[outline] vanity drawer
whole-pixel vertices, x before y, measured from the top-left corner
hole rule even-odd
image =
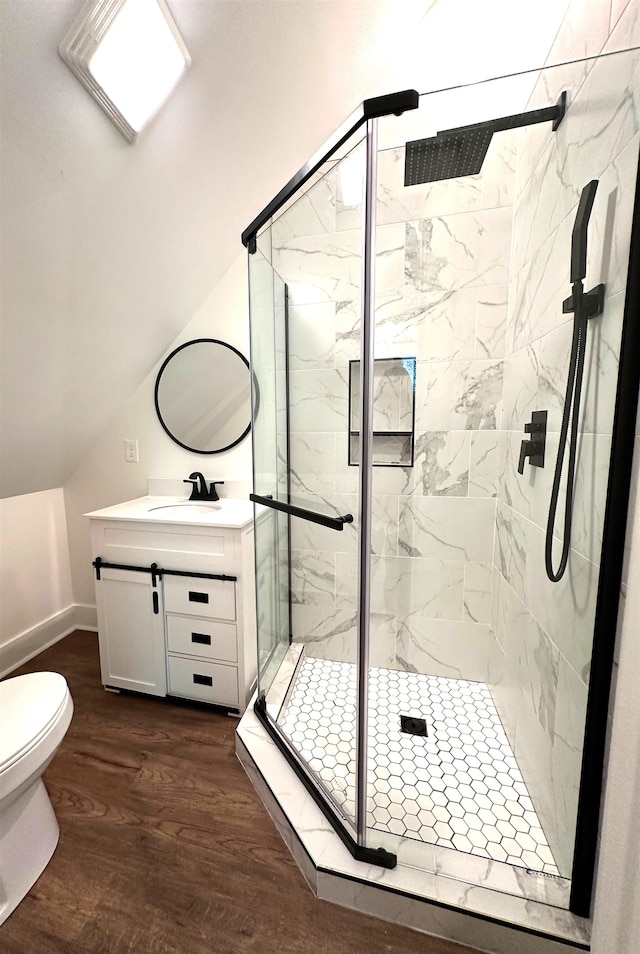
[[[168,662],[169,692],[174,695],[237,708],[239,703],[237,667],[169,655]]]
[[[166,575],[164,579],[164,588],[165,608],[167,612],[232,620],[236,620],[236,607],[235,582],[204,578],[171,576]]]
[[[168,652],[187,654],[235,663],[237,659],[237,636],[235,624],[202,618],[197,620],[192,617],[166,615]]]

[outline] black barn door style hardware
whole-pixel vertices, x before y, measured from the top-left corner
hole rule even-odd
[[[152,576],[152,583],[155,588],[157,581],[164,576],[176,576],[192,578],[220,580],[226,582],[237,582],[237,576],[233,575],[198,572],[172,570],[161,568],[155,563],[149,566],[131,565],[107,562],[98,557],[92,563],[96,573],[96,579],[101,580],[101,569],[116,569],[137,572],[150,573]]]
[[[296,506],[275,500],[270,496],[263,496],[255,494],[250,494],[250,500],[256,503],[325,527],[339,531],[343,530],[345,524],[353,523],[353,514],[348,514],[334,517]]]

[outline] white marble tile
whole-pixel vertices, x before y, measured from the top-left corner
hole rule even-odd
[[[389,614],[402,620],[413,614],[429,618],[462,619],[464,568],[462,562],[447,562],[437,559],[426,559],[404,556],[372,556],[370,569],[371,577],[371,609],[373,613]],[[355,606],[358,590],[357,569],[347,555],[338,554],[336,568],[337,590],[338,599]]]
[[[510,324],[507,331],[507,355],[521,349],[566,321],[566,317],[562,312],[562,301],[570,294],[569,275],[569,260],[571,244],[571,231],[574,221],[568,215],[540,246],[535,246],[532,253],[516,272],[515,295],[510,295],[509,306]],[[516,222],[514,248],[519,234],[530,235],[529,226]]]
[[[382,494],[436,496],[466,496],[468,491],[469,475],[469,449],[472,433],[465,431],[438,431],[436,432],[418,432],[415,437],[414,460],[414,467],[375,468],[373,474],[373,491],[375,495]]]
[[[282,279],[288,285],[291,302],[296,304],[332,301],[352,300],[360,297],[362,274],[362,239],[360,229],[328,234],[304,236],[284,240],[273,248],[274,267]],[[378,294],[392,294],[402,291],[404,252],[404,227],[400,225],[378,227],[376,234],[376,286]]]
[[[436,873],[460,881],[488,887],[512,895],[553,905],[560,908],[569,909],[570,882],[564,879],[534,872],[517,866],[437,846],[434,855]]]
[[[396,646],[399,665],[411,672],[485,682],[487,675],[488,647],[491,636],[488,626],[469,621],[460,621],[441,619],[429,619],[419,616],[409,616],[399,625]]]
[[[303,644],[307,655],[318,658],[325,658],[345,662],[355,662],[357,658],[357,649],[356,630],[357,616],[355,606],[348,607],[346,603],[332,611],[327,607],[296,604],[292,604],[292,627],[295,640]]]
[[[542,337],[538,344],[538,388],[536,406],[541,409],[546,409],[548,413],[547,422],[547,430],[557,432],[561,429],[573,336],[574,323],[572,317],[552,332]],[[583,393],[586,393],[586,382],[583,382]],[[587,333],[591,331],[592,321]]]
[[[504,437],[503,432],[486,430],[471,431],[469,474],[469,484],[468,491],[470,497],[495,497],[497,493],[498,471],[501,459],[501,448]]]
[[[525,423],[530,421],[532,411],[538,407],[539,343],[535,342],[512,354],[504,360],[504,382],[502,412],[502,428],[506,430],[523,431]]]
[[[335,436],[333,432],[328,433],[309,431],[307,432],[295,432],[290,435],[290,464],[291,486],[293,494],[332,495],[336,488],[337,460],[335,454]]]
[[[557,826],[554,857],[560,871],[565,877],[570,877],[573,858],[584,736],[587,699],[587,687],[562,657],[560,657],[557,697],[555,713],[552,759],[552,779]]]
[[[553,583],[547,578],[543,559],[530,560],[527,569],[527,585],[528,601],[539,623],[585,683],[588,679],[591,659],[599,570],[596,566],[572,548],[570,552],[565,576],[557,583]],[[542,552],[544,531],[533,528],[531,532],[536,554]]]
[[[464,619],[477,623],[489,623],[491,614],[492,584],[492,563],[466,562],[465,567],[464,592]]]
[[[378,295],[376,301],[375,358],[394,357],[415,357],[425,360],[438,360],[473,357],[473,336],[468,333],[474,319],[475,291],[471,289],[463,289],[400,295],[392,297]],[[350,360],[360,358],[360,302],[342,302],[337,309],[336,360],[339,366]]]
[[[511,206],[514,200],[517,141],[517,134],[513,131],[503,131],[493,135],[482,169],[482,208],[486,209]]]
[[[498,501],[496,512],[496,546],[495,561],[501,574],[521,600],[526,600],[527,560],[530,549],[530,523],[513,510]]]
[[[335,334],[335,302],[321,302],[312,304],[291,305],[289,312],[289,365],[291,370],[314,368],[334,368]]]
[[[492,558],[495,505],[493,500],[477,498],[442,498],[400,497],[399,502],[399,551],[414,557],[427,557],[444,560],[489,562]]]
[[[585,434],[581,437],[576,468],[571,545],[586,558],[599,565],[601,560],[602,540],[611,448],[611,436],[604,434]]]
[[[405,292],[435,291],[482,285],[502,284],[508,281],[512,215],[509,207],[437,218],[423,219],[406,224],[405,273]]]
[[[430,216],[449,215],[479,209],[482,201],[483,175],[468,176],[404,187],[405,148],[379,151],[378,158],[377,220],[380,225],[395,222],[406,222]]]
[[[502,412],[503,362],[499,360],[478,360],[467,362],[460,361],[440,362],[419,362],[418,369],[417,426],[419,430],[461,430],[494,429],[500,426]]]
[[[579,919],[565,911],[555,908],[555,914],[550,913],[549,906],[507,895],[499,902],[491,892],[488,896],[486,889],[481,887],[468,887],[459,881],[442,877],[438,882],[438,897],[441,902],[459,906],[463,898],[466,909],[492,911],[493,916],[514,923],[524,924],[531,930],[558,933],[580,943],[588,943],[590,927],[590,922],[585,919]]]
[[[589,226],[589,240],[587,262],[587,289],[601,282],[605,283],[605,294],[608,299],[625,290],[628,270],[632,213],[638,164],[640,133],[636,133],[606,169],[600,178]]]
[[[478,359],[503,357],[505,352],[505,341],[508,310],[509,285],[499,285],[477,290],[477,299],[475,349],[474,357]]]
[[[546,60],[547,64],[564,62],[568,60],[595,56],[600,53],[609,35],[610,0],[571,0]]]
[[[310,605],[334,607],[336,594],[336,576],[335,553],[318,551],[308,551],[291,549],[291,602]]]
[[[293,370],[290,374],[290,424],[292,432],[324,432],[347,431],[348,400],[348,381],[345,372],[335,369],[312,369],[307,370]]]
[[[611,34],[604,48],[605,53],[616,50],[624,50],[628,48],[640,46],[640,12],[636,0],[612,0],[611,15]]]

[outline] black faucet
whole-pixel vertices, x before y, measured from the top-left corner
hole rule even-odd
[[[212,481],[208,487],[206,480],[201,472],[193,472],[183,482],[192,484],[192,491],[189,499],[192,501],[219,501],[219,496],[215,486],[224,484],[224,481]]]

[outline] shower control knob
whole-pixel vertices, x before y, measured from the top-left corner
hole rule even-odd
[[[524,425],[524,430],[532,436],[530,440],[525,439],[521,441],[518,469],[518,473],[523,474],[525,463],[528,457],[530,465],[538,467],[544,467],[547,423],[547,410],[542,411],[533,411],[531,421]]]

